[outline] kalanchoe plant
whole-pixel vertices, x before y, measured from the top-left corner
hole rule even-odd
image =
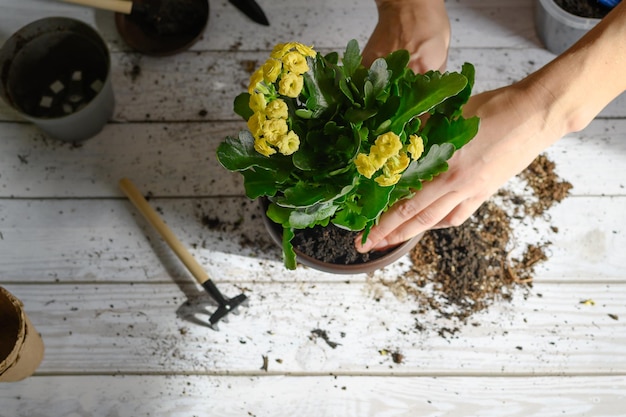
[[[447,162],[455,151],[470,141],[478,131],[479,119],[464,119],[460,111],[470,96],[474,78],[474,67],[466,62],[460,73],[431,71],[424,74],[416,74],[408,68],[409,53],[402,49],[376,60],[369,69],[363,65],[358,43],[352,39],[348,44],[342,59],[335,52],[324,56],[307,46],[294,42],[277,45],[266,62],[251,77],[248,91],[236,97],[233,110],[247,121],[248,130],[239,132],[238,137],[226,137],[217,150],[218,159],[225,168],[243,174],[246,195],[252,199],[266,196],[270,202],[267,212],[269,219],[283,226],[283,254],[286,268],[296,268],[296,257],[291,242],[296,230],[331,223],[345,229],[363,232],[363,240],[384,211],[398,201],[412,196],[427,181],[448,169]]]

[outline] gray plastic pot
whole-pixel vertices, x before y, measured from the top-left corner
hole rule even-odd
[[[557,55],[562,53],[576,42],[587,32],[597,24],[602,19],[582,17],[572,14],[564,10],[552,0],[535,0],[535,25],[538,36],[546,48],[551,52]]]
[[[111,80],[111,65],[109,51],[101,36],[90,26],[78,20],[61,17],[49,17],[32,22],[19,30],[8,39],[0,50],[0,97],[23,118],[33,123],[52,138],[70,142],[82,141],[100,132],[112,115],[114,107],[114,98]]]

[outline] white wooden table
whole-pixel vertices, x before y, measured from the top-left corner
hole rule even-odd
[[[550,259],[539,267],[530,295],[494,305],[450,339],[415,330],[415,304],[373,287],[367,275],[335,276],[300,267],[296,272],[284,271],[278,250],[250,216],[258,214],[258,206],[244,197],[240,179],[220,168],[214,156],[218,142],[244,125],[232,111],[232,100],[247,82],[246,62],[264,60],[270,48],[279,41],[297,40],[323,50],[342,50],[349,39],[356,38],[363,47],[377,20],[373,0],[310,1],[298,0],[259,0],[271,20],[270,28],[253,24],[225,0],[211,2],[210,24],[203,38],[189,51],[167,58],[151,58],[129,51],[115,30],[111,14],[49,0],[0,0],[0,41],[36,18],[57,15],[79,18],[97,27],[112,51],[116,111],[112,120],[99,135],[76,147],[45,138],[34,126],[20,121],[6,105],[0,103],[0,283],[20,298],[47,346],[45,358],[35,375],[21,382],[0,384],[0,417],[151,416],[595,416],[626,416],[626,189],[626,106],[613,103],[584,132],[566,137],[547,151],[562,178],[573,184],[572,195],[550,211],[551,221],[560,231],[551,237]],[[533,29],[532,0],[448,0],[453,36],[448,69],[457,70],[465,60],[476,64],[476,92],[508,84],[539,68],[554,57],[541,47]],[[251,305],[216,331],[187,321],[179,313],[189,299],[202,299],[203,291],[120,192],[116,182],[126,175],[152,197],[151,202],[226,294],[248,293]],[[400,351],[405,359],[398,364],[382,351]],[[407,263],[403,259],[382,274],[396,274]],[[518,232],[525,237],[543,231],[530,226]],[[323,329],[335,348],[313,333]],[[595,305],[580,304],[585,299],[595,300]]]

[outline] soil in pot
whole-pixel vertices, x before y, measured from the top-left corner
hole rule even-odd
[[[372,251],[368,253],[361,253],[356,250],[354,243],[359,233],[339,228],[331,224],[326,227],[317,226],[313,228],[298,230],[295,232],[292,243],[296,249],[312,258],[328,263],[344,265],[359,264],[365,263],[379,258],[390,252],[392,249],[384,251]]]
[[[13,103],[24,113],[37,118],[56,118],[66,116],[79,110],[89,103],[101,90],[106,79],[108,70],[108,56],[88,38],[76,34],[59,32],[55,38],[35,39],[32,43],[41,43],[40,47],[47,52],[41,58],[36,47],[27,49],[36,55],[30,56],[30,52],[22,52],[13,59],[11,71],[5,71],[2,82],[9,87],[8,94]],[[36,64],[32,63],[36,59]]]
[[[611,9],[604,6],[593,0],[554,0],[557,5],[571,14],[582,17],[591,18],[603,18]]]

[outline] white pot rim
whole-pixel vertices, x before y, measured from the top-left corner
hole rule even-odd
[[[537,0],[540,5],[555,19],[564,24],[570,27],[578,29],[587,30],[595,26],[601,19],[597,18],[590,18],[578,16],[570,13],[564,10],[554,2],[556,0]]]

